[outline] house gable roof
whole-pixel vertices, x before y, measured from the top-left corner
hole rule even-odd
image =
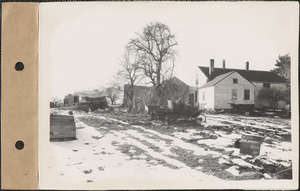
[[[270,71],[266,71],[250,70],[233,69],[227,68],[226,69],[220,68],[214,68],[214,71],[211,76],[209,73],[209,67],[207,67],[199,66],[199,68],[204,74],[208,79],[210,81],[217,77],[217,76],[228,73],[234,71],[238,72],[238,73],[246,79],[251,82],[277,82],[284,83],[287,81],[286,80],[275,73]]]
[[[227,73],[223,74],[222,74],[216,77],[212,80],[201,86],[200,89],[208,87],[214,86],[226,78],[234,73],[236,73],[243,78],[243,76],[241,76],[238,72],[234,71],[230,72]],[[254,86],[255,86],[255,85],[246,79],[248,82]]]
[[[173,78],[170,78],[171,81],[179,85],[183,85],[188,87],[188,85],[184,82],[175,76],[171,77]]]
[[[200,89],[213,86],[227,77],[233,73],[233,71],[231,72],[227,72],[229,73],[222,74],[216,77],[212,80],[206,83],[200,87]]]

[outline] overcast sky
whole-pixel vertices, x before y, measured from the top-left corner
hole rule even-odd
[[[118,67],[120,58],[128,41],[136,36],[135,32],[140,32],[147,23],[158,21],[168,25],[177,38],[179,55],[176,62],[175,75],[188,84],[191,80],[191,75],[198,66],[209,66],[209,59],[215,59],[215,67],[221,67],[222,60],[226,59],[226,67],[243,69],[246,61],[250,61],[250,70],[268,70],[273,69],[279,55],[290,54],[292,58],[292,64],[296,64],[297,60],[298,32],[299,25],[298,16],[298,3],[276,2],[166,2],[131,2],[63,3],[40,3],[40,48],[39,57],[41,65],[46,65],[51,77],[52,96],[62,97],[66,94],[79,90],[98,88],[107,84],[112,78]]]

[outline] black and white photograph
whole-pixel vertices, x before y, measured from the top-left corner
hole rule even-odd
[[[231,189],[289,189],[298,187],[299,167],[298,70],[299,5],[294,2],[154,2],[77,2],[41,3],[39,9],[39,185],[41,189]]]

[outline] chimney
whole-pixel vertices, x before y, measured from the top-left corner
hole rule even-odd
[[[214,71],[214,59],[210,59],[210,63],[209,72],[210,76]]]
[[[245,70],[249,70],[249,62],[248,60],[245,64]]]
[[[227,68],[225,66],[225,60],[223,60],[223,69]]]

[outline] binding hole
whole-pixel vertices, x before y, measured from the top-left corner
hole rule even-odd
[[[24,68],[24,64],[21,62],[17,62],[15,65],[15,70],[18,71],[22,71]]]
[[[15,146],[18,150],[22,150],[24,147],[24,142],[19,140],[19,142],[18,140],[15,144]]]

